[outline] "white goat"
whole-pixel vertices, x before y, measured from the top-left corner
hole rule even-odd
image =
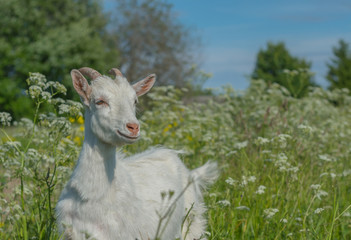
[[[155,148],[129,158],[125,158],[116,151],[116,146],[135,142],[140,136],[139,123],[135,116],[135,107],[138,97],[149,91],[155,82],[155,75],[153,74],[131,86],[118,69],[113,69],[109,72],[115,75],[115,79],[105,76],[90,68],[85,67],[78,70],[72,70],[71,74],[74,88],[80,96],[86,110],[85,115],[85,137],[82,149],[77,164],[71,177],[63,191],[56,207],[58,226],[65,239],[130,240],[146,240],[155,238],[169,240],[177,238],[189,240],[202,238],[206,225],[206,221],[203,216],[205,208],[200,190],[215,181],[217,177],[217,165],[212,162],[190,172],[179,159],[177,151],[159,148]],[[82,74],[92,78],[91,86]]]

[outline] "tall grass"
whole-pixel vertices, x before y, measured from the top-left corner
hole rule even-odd
[[[141,110],[142,139],[137,143],[123,147],[121,151],[129,155],[145,150],[151,146],[162,145],[171,148],[184,150],[183,160],[189,168],[195,168],[210,160],[218,162],[221,169],[221,178],[205,195],[209,226],[206,234],[208,239],[351,239],[351,98],[346,90],[325,91],[319,88],[311,88],[307,97],[300,99],[292,98],[287,90],[277,85],[267,87],[263,81],[254,81],[246,92],[240,94],[229,87],[223,89],[223,93],[204,103],[184,104],[182,100],[185,90],[163,87],[154,88],[148,95],[150,99],[148,109]],[[37,113],[35,120],[23,119],[14,124],[16,130],[7,126],[11,117],[1,112],[0,120],[3,125],[1,138],[0,153],[1,192],[0,199],[0,239],[60,239],[55,224],[54,209],[58,196],[71,172],[77,158],[83,138],[83,130],[80,104],[56,98],[56,93],[65,91],[59,83],[48,82],[41,74],[31,74],[29,80],[29,96],[38,104],[48,103],[52,105],[53,113]]]

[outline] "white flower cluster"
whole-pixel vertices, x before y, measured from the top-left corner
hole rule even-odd
[[[311,134],[314,130],[311,126],[306,125],[302,124],[300,124],[299,126],[298,124],[298,129],[303,132],[303,133],[307,135]]]
[[[321,189],[321,185],[319,184],[313,184],[309,187],[314,191],[315,196],[319,199],[321,199],[321,197],[329,196],[327,195],[329,194],[325,191]]]
[[[287,147],[288,141],[288,140],[292,138],[290,135],[286,134],[279,134],[279,135],[272,139],[272,141],[273,141],[278,144],[279,147],[283,149]]]
[[[297,166],[293,166],[288,162],[288,158],[285,153],[279,153],[277,157],[276,156],[276,161],[274,162],[275,166],[277,166],[279,171],[284,172],[288,172],[297,173],[299,169]]]
[[[44,75],[43,75],[39,73],[30,73],[29,77],[27,80],[27,82],[29,86],[27,93],[32,99],[39,99],[42,101],[46,101],[50,102],[54,95],[59,94],[66,94],[67,89],[66,89],[64,85],[60,84],[59,82],[55,82],[51,81],[47,82],[47,80]]]
[[[234,145],[234,148],[239,149],[239,150],[244,148],[247,147],[248,143],[248,141],[242,141],[244,142],[239,142]]]
[[[255,142],[257,145],[265,145],[269,143],[271,141],[269,139],[261,137],[258,137]]]
[[[278,211],[279,213],[279,210],[275,208],[269,208],[264,210],[264,215],[265,213],[266,218],[268,218],[268,219],[273,217]]]
[[[59,105],[59,114],[68,114],[70,116],[75,116],[79,115],[80,116],[82,115],[81,111],[83,107],[84,106],[80,103],[75,101],[67,100],[66,103],[63,103]]]
[[[6,112],[0,112],[0,124],[4,126],[10,126],[12,118],[10,114]]]
[[[225,181],[226,183],[233,186],[237,183],[238,183],[238,181],[233,179],[230,177],[228,177]]]
[[[250,211],[250,208],[246,206],[239,206],[234,209],[241,210]]]
[[[316,209],[315,209],[314,213],[317,214],[319,214],[325,210],[324,208],[318,208]]]
[[[216,203],[223,207],[226,207],[231,205],[229,201],[227,200],[221,200]]]
[[[52,91],[55,89],[57,93],[60,93],[66,95],[67,90],[65,86],[62,84],[58,82],[49,81],[45,86],[45,89],[50,89]]]
[[[248,185],[249,182],[254,182],[256,181],[256,177],[255,176],[251,176],[247,177],[246,176],[242,176],[242,179],[239,185],[239,186],[244,187],[247,185]]]
[[[264,185],[260,185],[258,188],[258,189],[255,193],[259,195],[261,195],[265,193],[265,191],[266,187]]]
[[[324,155],[320,155],[318,156],[320,160],[327,162],[333,162],[336,160],[332,158],[328,155],[326,154],[322,154]]]
[[[39,97],[41,95],[42,91],[43,91],[41,87],[36,85],[32,85],[34,86],[30,86],[28,92],[28,93],[30,96],[30,97],[34,99]]]

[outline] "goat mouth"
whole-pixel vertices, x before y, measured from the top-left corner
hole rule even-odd
[[[129,136],[125,134],[124,135],[121,131],[117,130],[117,133],[121,136],[130,140],[136,140],[140,137],[138,136]]]

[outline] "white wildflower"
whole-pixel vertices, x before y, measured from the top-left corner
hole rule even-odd
[[[29,77],[27,80],[27,84],[30,85],[36,85],[40,87],[41,88],[45,88],[46,78],[43,74],[37,73],[31,73],[30,72]]]
[[[229,206],[230,206],[230,202],[227,200],[221,200],[216,203],[224,207]]]
[[[345,214],[344,212],[342,216],[345,217],[351,217],[351,213],[349,212],[345,212]]]
[[[242,142],[237,143],[233,146],[235,147],[233,148],[240,149],[247,147],[248,143],[248,141],[244,141]]]
[[[278,158],[279,161],[287,161],[288,159],[288,157],[284,154],[286,153],[279,153],[277,158]]]
[[[0,112],[0,121],[1,125],[6,126],[10,126],[10,125],[12,118],[10,114],[6,112]]]
[[[312,188],[314,190],[315,194],[315,195],[318,199],[322,199],[320,198],[328,195],[328,193],[326,191],[322,190],[321,189],[321,185],[319,184],[313,184],[309,187]]]
[[[34,86],[30,86],[28,92],[28,93],[30,96],[30,97],[34,99],[34,98],[38,98],[40,95],[42,91],[42,88],[36,85],[32,85]]]
[[[233,155],[237,153],[237,152],[238,151],[234,150],[229,152],[226,154],[227,157]]]
[[[9,141],[4,144],[7,145],[11,148],[20,148],[22,144],[20,142],[16,141]]]
[[[319,159],[323,161],[329,162],[336,161],[333,159],[329,156],[325,154],[323,155],[318,155]]]
[[[303,133],[308,134],[312,133],[313,132],[313,128],[309,126],[302,124],[301,123],[298,127],[298,129],[302,131]]]
[[[241,210],[245,210],[250,211],[250,208],[246,206],[239,206],[234,209]]]
[[[231,178],[231,177],[227,177],[229,178],[225,180],[226,183],[230,185],[234,186],[237,181]]]
[[[287,156],[283,153],[279,153],[277,157],[277,161],[275,161],[274,165],[277,166],[279,171],[284,172],[290,172],[294,173],[298,172],[299,168],[295,166],[291,166],[291,165],[288,161],[288,160]]]
[[[256,181],[256,177],[254,176],[249,176],[247,180],[249,181],[247,182],[255,182]]]
[[[320,184],[313,184],[309,187],[312,188],[314,190],[318,190],[322,187],[321,186]]]
[[[65,102],[65,100],[61,98],[56,97],[58,98],[53,98],[51,101],[51,103],[55,105],[60,104],[66,103]]]
[[[30,159],[37,160],[40,158],[40,154],[38,153],[36,149],[30,148],[27,150],[26,157]]]
[[[256,144],[260,145],[264,145],[270,142],[270,140],[266,138],[260,137],[258,137],[255,142],[256,142]]]
[[[274,208],[269,208],[264,210],[264,214],[266,215],[266,218],[272,218],[278,211],[279,213],[279,210]]]
[[[49,81],[45,86],[45,88],[49,88],[52,87],[56,89],[57,93],[59,93],[66,94],[67,90],[66,87],[58,82]]]
[[[82,115],[81,110],[83,107],[81,103],[69,100],[67,100],[66,103],[62,104],[59,105],[59,114],[70,114],[68,115],[73,116]]]
[[[210,193],[209,196],[212,197],[217,197],[217,193]]]
[[[59,107],[59,114],[65,114],[69,113],[70,109],[70,106],[67,104],[60,104]]]
[[[319,199],[321,199],[321,197],[328,196],[328,193],[326,191],[322,190],[319,189],[316,193],[316,197]]]
[[[260,185],[258,188],[258,189],[255,193],[260,195],[265,193],[265,191],[266,187],[264,185]]]
[[[45,100],[49,101],[50,100],[52,96],[49,92],[45,91],[41,92],[41,97],[44,101]]]
[[[298,172],[299,168],[295,166],[296,167],[291,167],[286,170],[289,172],[293,172],[294,173]]]
[[[277,143],[278,143],[280,148],[286,148],[288,139],[289,139],[293,138],[289,135],[287,134],[279,134],[275,139]]]
[[[244,187],[248,184],[247,177],[246,176],[242,176],[242,180],[240,185],[243,187]]]
[[[314,212],[315,214],[319,214],[325,210],[324,208],[317,208]]]
[[[281,221],[279,222],[286,223],[289,221],[287,219],[283,218],[279,220]]]

